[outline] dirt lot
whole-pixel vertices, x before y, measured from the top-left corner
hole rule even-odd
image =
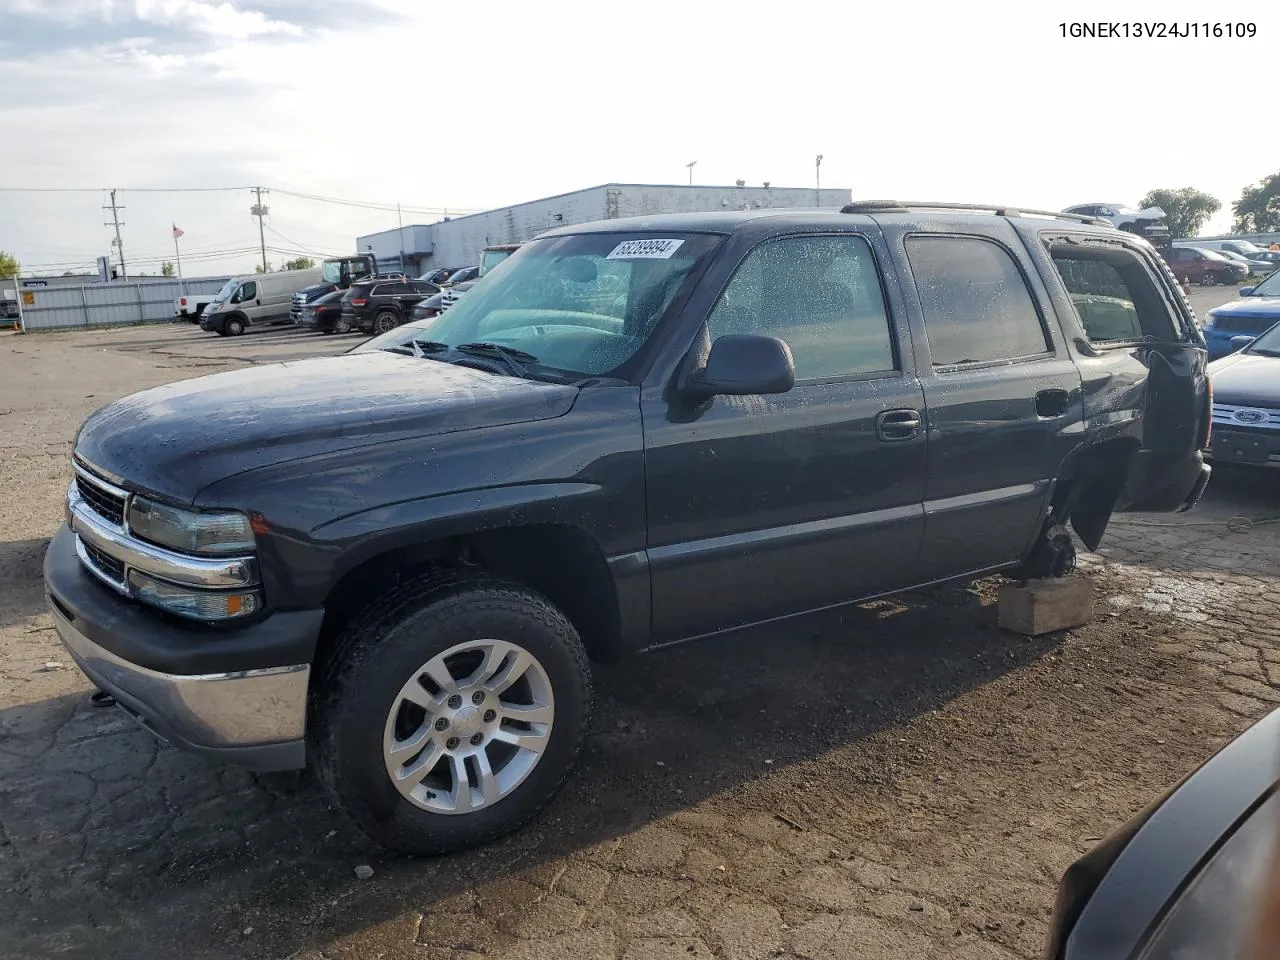
[[[40,560],[60,517],[75,429],[100,404],[143,387],[239,366],[343,350],[353,341],[282,331],[224,340],[179,326],[0,339],[0,570],[0,957],[397,958],[468,960],[480,957],[657,958],[1037,958],[1061,870],[1088,847],[1280,700],[1280,522],[1229,531],[1230,517],[1280,518],[1280,494],[1273,478],[1216,475],[1203,508],[1191,515],[1123,518],[1085,568],[1101,593],[1096,622],[1073,633],[1031,641],[996,628],[992,582],[924,594],[679,649],[598,672],[599,708],[578,776],[532,828],[478,852],[425,862],[391,858],[347,831],[303,778],[256,778],[160,746],[119,712],[90,706],[87,683],[58,645],[43,609]],[[1229,296],[1209,290],[1195,296],[1198,313]],[[368,864],[374,877],[359,881],[353,868]]]

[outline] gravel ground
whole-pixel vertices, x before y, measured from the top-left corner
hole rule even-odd
[[[1080,630],[1030,641],[995,627],[994,582],[940,590],[678,649],[598,671],[599,708],[578,775],[533,827],[477,852],[429,861],[391,858],[343,828],[304,777],[255,777],[160,746],[120,713],[90,706],[87,683],[58,645],[43,607],[40,560],[60,517],[71,443],[80,421],[98,405],[146,386],[250,364],[342,351],[354,341],[283,330],[224,340],[179,326],[0,339],[0,518],[0,957],[470,959],[482,957],[657,958],[1037,958],[1060,874],[1072,860],[1280,700],[1280,523],[1228,530],[1230,517],[1280,518],[1275,480],[1219,472],[1201,509],[1188,515],[1120,518],[1084,569],[1099,591],[1098,617]],[[1229,297],[1213,289],[1193,295],[1198,312]]]

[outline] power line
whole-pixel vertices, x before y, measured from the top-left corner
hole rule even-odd
[[[254,191],[258,189],[305,200],[388,212],[396,210],[397,205],[393,203],[366,201],[316,195],[276,188],[241,186],[229,187],[135,187],[115,188],[119,193],[200,193]],[[93,187],[22,187],[0,186],[0,192],[11,193],[96,193],[113,188]],[[447,215],[451,213],[462,214],[480,212],[479,208],[443,207],[422,207],[405,205],[401,208],[406,212]]]

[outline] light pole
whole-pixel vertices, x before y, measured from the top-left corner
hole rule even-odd
[[[688,176],[689,178],[689,185],[692,186],[693,184],[693,167],[699,162],[695,160],[685,164],[689,172]]]
[[[815,206],[821,206],[820,181],[820,168],[823,158],[823,154],[817,154],[815,162]]]

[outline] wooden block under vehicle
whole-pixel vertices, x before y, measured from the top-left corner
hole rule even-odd
[[[1092,582],[1082,577],[1071,576],[1058,579],[1031,580],[1026,585],[1008,584],[1001,588],[998,598],[999,626],[1031,637],[1080,626],[1093,619],[1094,589]]]

